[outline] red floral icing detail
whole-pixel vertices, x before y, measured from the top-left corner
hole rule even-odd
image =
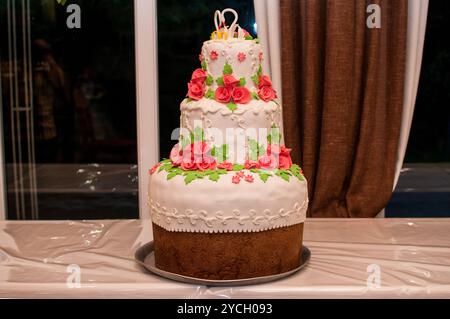
[[[241,179],[239,176],[236,175],[232,177],[232,183],[237,184],[239,184]]]
[[[212,60],[216,60],[218,58],[218,54],[217,52],[213,50],[214,51],[211,51],[210,55],[210,59]]]
[[[202,170],[206,170],[211,169],[212,170],[216,168],[216,162],[214,158],[210,156],[206,156],[202,159],[204,160],[201,162],[196,163],[198,169],[204,171]]]
[[[260,165],[258,161],[250,160],[246,160],[244,166],[245,169],[260,168]]]
[[[202,62],[203,62],[204,58],[203,54],[201,52],[199,55],[199,61]]]
[[[279,156],[279,168],[282,169],[289,169],[292,165],[292,160],[290,155],[291,149],[285,148],[283,145],[282,150]]]
[[[195,170],[196,166],[196,163],[192,162],[184,161],[181,164],[181,169],[186,170]]]
[[[245,175],[243,171],[240,171],[236,173],[236,177],[237,176],[240,178],[244,178]]]
[[[179,143],[178,143],[174,145],[170,153],[170,157],[169,157],[172,162],[173,167],[174,166],[178,166],[181,165],[183,158],[183,152],[180,148],[180,147]]]
[[[187,92],[188,97],[194,100],[199,100],[204,96],[205,92],[205,87],[203,84],[196,82],[189,82],[188,85],[188,94]]]
[[[229,162],[225,161],[223,162],[218,165],[217,164],[217,168],[222,169],[226,169],[227,171],[231,171],[233,168],[233,164]]]
[[[230,102],[231,98],[232,94],[231,96],[232,91],[229,88],[225,87],[218,87],[215,92],[215,100],[222,103],[226,103]]]
[[[248,103],[251,99],[251,94],[249,90],[245,87],[237,87],[233,89],[232,96],[235,103],[239,103],[244,104]]]
[[[223,78],[224,86],[229,89],[231,89],[235,88],[239,84],[239,80],[238,80],[231,75],[224,75]]]
[[[158,168],[160,165],[158,162],[157,164],[156,164],[149,169],[149,174],[153,174]]]
[[[197,83],[202,85],[205,81],[207,77],[207,73],[203,69],[199,68],[193,71],[191,78],[191,83]]]
[[[255,182],[254,181],[254,180],[253,176],[249,174],[250,175],[246,175],[245,177],[245,181],[251,183]]]
[[[290,155],[291,151],[291,149],[275,144],[269,144],[267,148],[267,155],[272,155],[276,157],[278,161],[278,168],[283,169],[289,169],[292,165],[292,160]]]
[[[246,54],[242,52],[239,52],[237,56],[239,62],[241,62],[245,61],[246,58]]]
[[[272,100],[276,98],[277,96],[276,91],[273,89],[271,80],[269,76],[265,75],[259,77],[258,91],[258,95],[260,99],[267,102]]]
[[[263,52],[260,52],[258,58],[259,56],[259,58],[260,63],[263,59]]]
[[[269,76],[265,75],[263,75],[259,77],[259,83],[258,87],[260,88],[264,86],[272,86],[272,82]]]
[[[278,163],[277,158],[275,155],[271,154],[270,155],[266,154],[264,155],[262,155],[258,160],[259,163],[261,168],[266,169],[274,169],[278,167]]]
[[[184,170],[193,170],[197,169],[200,170],[215,169],[217,164],[215,158],[210,155],[211,148],[203,141],[199,141],[188,145],[182,150],[179,149],[179,144],[176,144],[172,150],[170,158],[174,166],[180,166]]]
[[[262,86],[258,91],[258,95],[260,99],[266,102],[268,102],[276,98],[277,96],[276,91],[270,86]]]

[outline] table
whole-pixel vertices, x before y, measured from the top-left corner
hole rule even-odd
[[[147,220],[52,221],[0,221],[0,297],[45,298],[246,298],[374,298],[395,297],[408,298],[423,297],[450,298],[450,219],[308,219],[305,228],[305,243],[312,252],[311,262],[304,270],[289,277],[272,283],[239,287],[207,287],[179,283],[164,279],[148,273],[134,262],[133,254],[138,247],[152,239],[151,223]]]

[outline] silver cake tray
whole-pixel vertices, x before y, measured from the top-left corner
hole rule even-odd
[[[153,240],[138,249],[135,253],[135,260],[153,274],[169,279],[185,283],[210,286],[231,286],[250,285],[266,283],[268,282],[277,280],[291,275],[305,267],[308,263],[311,257],[311,251],[305,246],[302,247],[302,251],[300,259],[300,265],[296,268],[286,272],[274,275],[241,279],[225,280],[213,280],[196,278],[182,275],[162,270],[155,266],[155,258]]]

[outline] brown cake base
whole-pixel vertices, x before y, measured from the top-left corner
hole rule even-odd
[[[205,279],[223,280],[228,279],[239,279],[272,275],[288,271],[299,266],[302,243],[303,229],[303,223],[261,232],[237,233],[203,233],[181,232],[169,232],[155,224],[153,226],[155,257],[156,267],[163,270],[187,276]]]

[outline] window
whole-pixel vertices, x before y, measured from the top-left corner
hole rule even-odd
[[[5,0],[0,2],[0,37],[2,117],[7,206],[7,219],[70,219],[137,218],[139,213],[137,173],[136,108],[134,6],[133,1],[125,0],[85,0],[61,1],[52,0],[26,1]],[[80,28],[73,28],[66,22],[71,14],[79,14]]]
[[[450,44],[442,39],[442,32],[447,26],[447,18],[450,14],[450,4],[446,1],[430,1],[429,5],[422,64],[418,91],[414,114],[404,166],[392,199],[386,209],[386,217],[450,217],[450,89],[450,71],[448,66],[450,55]]]

